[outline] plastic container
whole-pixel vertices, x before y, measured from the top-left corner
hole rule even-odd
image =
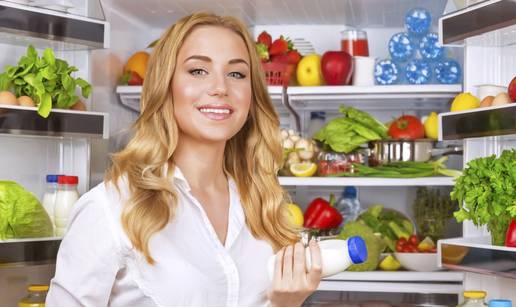
[[[487,307],[487,305],[484,300],[487,294],[485,291],[464,291],[463,294],[464,298],[464,302],[460,303],[462,304],[457,305],[457,307]]]
[[[401,78],[400,70],[400,66],[392,60],[388,59],[384,59],[377,62],[375,69],[374,76],[377,84],[382,85],[388,85],[395,84],[399,82]]]
[[[435,73],[436,79],[439,83],[444,84],[452,84],[461,83],[462,72],[460,64],[457,61],[449,59],[443,59],[438,62],[435,68]]]
[[[42,199],[42,204],[50,218],[55,228],[54,219],[54,210],[58,184],[58,177],[62,175],[47,175],[46,178],[46,189]]]
[[[407,61],[413,57],[416,49],[412,38],[410,38],[408,34],[404,32],[400,32],[402,33],[397,33],[393,35],[390,39],[388,43],[388,48],[391,58],[396,61],[403,62]]]
[[[430,66],[428,62],[424,60],[416,59],[418,60],[413,60],[409,62],[405,68],[405,77],[409,84],[425,84],[429,83],[432,77],[432,71]]]
[[[489,301],[489,307],[512,307],[512,303],[510,300],[496,299],[497,300],[493,300]]]
[[[357,86],[370,86],[374,85],[374,80],[375,58],[371,57],[361,56],[353,56],[353,70],[352,85]]]
[[[369,53],[367,35],[366,31],[352,29],[354,30],[347,30],[341,31],[341,51],[345,51],[352,56],[361,56],[368,57]]]
[[[31,285],[27,287],[28,293],[28,295],[21,300],[18,304],[18,307],[45,307],[45,302],[49,287],[48,285]]]
[[[431,25],[432,20],[431,13],[427,10],[423,8],[413,8],[406,13],[405,18],[405,26],[409,34],[418,37],[422,36],[429,32]]]
[[[308,136],[313,137],[313,135],[319,131],[325,124],[326,112],[322,112],[318,111],[320,112],[311,112],[310,115],[310,121],[308,129]]]
[[[419,44],[419,50],[421,55],[424,59],[431,60],[437,60],[443,56],[444,52],[444,48],[439,42],[438,34],[433,32],[432,32],[425,35],[421,40]]]
[[[347,154],[330,151],[322,151],[318,154],[317,159],[318,168],[317,171],[319,176],[326,176],[333,175],[341,173],[354,173],[355,170],[352,163],[364,163],[364,154],[357,152],[352,152]]]
[[[345,240],[339,240],[335,239],[331,240],[327,240],[319,242],[319,246],[321,251],[322,273],[322,277],[326,277],[332,275],[345,271],[351,264],[360,264],[367,260],[367,250],[365,242],[361,237],[355,236]],[[276,258],[275,254],[268,259],[268,274],[271,281],[273,278]],[[309,248],[305,248],[306,266],[307,272],[311,267],[311,256]]]
[[[334,207],[340,212],[343,218],[342,224],[355,220],[361,211],[361,206],[359,201],[357,198],[357,190],[354,186],[345,187],[340,199],[337,202]]]
[[[288,86],[291,82],[292,77],[295,73],[295,65],[276,62],[267,62],[262,64],[262,68],[264,72],[266,81],[268,85],[275,86]]]
[[[55,236],[62,236],[65,234],[68,224],[68,220],[71,209],[80,196],[77,190],[78,178],[77,176],[60,176],[58,179],[58,187],[55,204],[54,215],[56,228],[55,229]]]

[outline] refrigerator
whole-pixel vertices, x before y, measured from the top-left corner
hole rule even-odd
[[[31,43],[40,54],[49,46],[57,56],[79,69],[73,74],[92,84],[91,96],[83,99],[88,111],[53,110],[47,119],[43,119],[34,108],[11,107],[0,104],[0,180],[15,180],[40,199],[45,192],[45,174],[68,174],[79,176],[79,193],[84,193],[102,181],[109,162],[109,154],[122,149],[131,136],[131,126],[138,117],[141,86],[122,86],[120,80],[127,59],[137,51],[152,51],[147,46],[175,21],[185,15],[198,11],[210,11],[223,15],[234,15],[244,21],[255,38],[264,30],[274,38],[282,35],[295,41],[303,55],[313,52],[320,54],[341,48],[341,31],[348,29],[366,30],[370,55],[377,60],[389,58],[388,43],[394,34],[406,31],[404,21],[406,13],[412,8],[425,8],[432,16],[431,31],[437,33],[449,56],[461,64],[462,76],[459,82],[451,84],[398,85],[289,87],[269,86],[269,93],[280,117],[282,128],[298,130],[303,136],[308,134],[312,112],[324,112],[326,122],[339,115],[339,106],[346,105],[368,112],[384,123],[405,114],[423,117],[434,111],[439,113],[439,139],[444,146],[463,146],[463,155],[449,155],[448,167],[462,169],[473,159],[516,148],[516,127],[509,125],[497,130],[481,131],[463,131],[457,128],[457,122],[479,120],[492,113],[515,114],[515,104],[460,113],[460,121],[449,111],[452,99],[461,92],[478,93],[478,85],[492,84],[506,87],[516,74],[516,0],[467,1],[455,0],[262,0],[173,0],[65,0],[47,1],[13,0],[0,2],[0,66],[15,65]],[[305,306],[415,306],[454,306],[461,302],[463,290],[485,290],[488,299],[503,298],[516,302],[516,248],[492,247],[487,230],[466,222],[459,224],[450,218],[445,238],[438,243],[437,262],[445,269],[431,272],[400,271],[345,272],[323,279],[317,292],[306,301]],[[455,183],[451,177],[433,177],[406,179],[390,178],[340,178],[318,177],[304,178],[287,176],[278,178],[294,201],[305,209],[314,196],[340,195],[346,186],[356,186],[361,206],[365,209],[377,203],[413,217],[412,207],[418,187],[427,187],[449,193]],[[48,284],[54,273],[59,237],[33,239],[13,239],[0,241],[0,306],[15,306],[25,294],[28,284]],[[474,259],[477,252],[485,262],[470,262],[452,266],[441,261],[443,244],[468,247]],[[492,259],[506,259],[502,266],[491,266]]]

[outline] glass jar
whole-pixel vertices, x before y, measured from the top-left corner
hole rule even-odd
[[[348,53],[352,56],[363,56],[368,57],[369,55],[367,35],[366,31],[353,29],[354,30],[347,30],[341,31],[341,51],[344,51]]]
[[[319,176],[328,176],[335,175],[343,173],[355,173],[355,170],[352,163],[357,163],[364,164],[364,155],[357,151],[349,153],[342,153],[331,151],[321,151],[317,157],[318,170],[317,171]]]
[[[78,180],[78,176],[59,176],[58,181],[58,190],[56,196],[54,212],[55,222],[55,235],[61,237],[65,234],[68,224],[68,218],[72,208],[75,203],[79,198],[79,194],[77,190]]]
[[[458,307],[487,307],[487,305],[484,300],[486,296],[487,295],[485,291],[464,291],[463,296],[464,296],[464,300],[465,301],[460,304],[456,306]]]
[[[45,303],[46,297],[49,287],[48,285],[31,285],[27,288],[28,291],[28,295],[21,300],[18,305],[18,307],[45,307]]]

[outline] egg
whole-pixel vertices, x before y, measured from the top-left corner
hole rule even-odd
[[[11,105],[18,105],[18,102],[15,95],[8,91],[1,91],[0,94],[0,104]]]
[[[502,93],[497,94],[493,100],[492,103],[493,106],[498,106],[507,104],[511,103],[511,99],[507,93],[503,92],[500,92]]]
[[[493,96],[487,96],[481,101],[480,106],[481,107],[487,107],[491,106],[495,97]]]
[[[75,104],[70,107],[71,110],[82,111],[87,111],[86,106],[83,102],[79,100]]]
[[[25,106],[34,107],[35,105],[35,104],[32,98],[28,96],[22,96],[18,97],[18,104],[21,106]]]

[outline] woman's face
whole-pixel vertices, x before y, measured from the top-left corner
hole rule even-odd
[[[204,142],[224,142],[236,134],[243,126],[247,118],[252,98],[250,60],[246,46],[242,38],[232,31],[223,27],[211,26],[199,26],[193,30],[185,40],[178,54],[177,63],[172,82],[172,89],[174,105],[174,115],[180,131],[180,137],[189,137]]]

